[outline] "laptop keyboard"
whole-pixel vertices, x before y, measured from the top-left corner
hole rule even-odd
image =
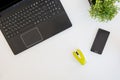
[[[60,6],[58,2],[57,4],[57,0],[39,0],[35,2],[34,3],[27,6],[11,15],[6,17],[6,18],[0,20],[0,27],[1,25],[7,38],[11,38],[21,33],[21,31],[25,28],[30,26],[26,26],[30,24],[31,24],[31,23],[36,25],[42,22],[45,22],[50,19],[54,16],[61,14],[63,10],[61,6]]]

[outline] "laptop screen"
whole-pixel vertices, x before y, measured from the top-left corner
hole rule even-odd
[[[9,7],[22,0],[0,0],[0,12]]]

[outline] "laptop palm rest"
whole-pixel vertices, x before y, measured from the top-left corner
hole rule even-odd
[[[42,35],[37,27],[36,27],[32,29],[31,29],[26,32],[22,34],[21,33],[21,38],[25,46],[28,48],[38,43],[39,42],[43,41],[43,39]]]

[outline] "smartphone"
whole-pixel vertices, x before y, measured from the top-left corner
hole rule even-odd
[[[102,54],[104,48],[110,33],[110,32],[102,29],[98,29],[98,31],[96,35],[95,39],[91,48],[91,51],[99,54]]]

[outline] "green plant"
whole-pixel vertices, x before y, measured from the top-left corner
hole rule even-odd
[[[118,12],[119,8],[116,4],[116,2],[120,2],[120,0],[94,0],[96,1],[95,4],[91,5],[91,8],[89,12],[92,18],[97,19],[102,22],[110,21],[111,20],[115,17]]]

